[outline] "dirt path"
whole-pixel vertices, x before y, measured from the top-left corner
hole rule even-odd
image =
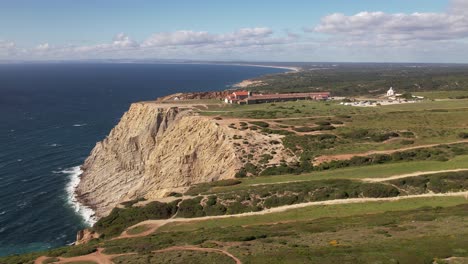
[[[376,154],[390,154],[403,151],[416,149],[434,147],[444,145],[450,145],[462,143],[468,143],[468,140],[462,140],[458,141],[446,143],[430,144],[403,148],[390,150],[376,151],[370,151],[362,153],[342,154],[332,155],[328,155],[320,156],[314,159],[314,165],[318,165],[322,163],[329,162],[335,160],[348,160],[356,156],[363,157]]]
[[[113,258],[121,256],[128,255],[137,254],[135,253],[126,253],[122,254],[106,255],[101,252],[105,249],[101,248],[98,248],[96,252],[86,255],[74,257],[66,258],[62,257],[58,257],[59,261],[55,262],[52,263],[57,264],[62,264],[74,262],[83,262],[87,261],[90,262],[94,262],[98,264],[111,264],[115,263],[112,260]],[[37,258],[34,263],[37,264],[42,264],[44,260],[48,259],[50,257],[42,256],[38,258]]]
[[[414,177],[426,175],[442,173],[451,172],[455,172],[468,171],[468,169],[453,169],[449,170],[429,171],[423,172],[419,171],[417,172],[406,174],[397,175],[383,178],[365,178],[361,179],[362,181],[371,182],[380,182],[398,179],[410,177]]]
[[[464,192],[442,193],[432,193],[417,195],[412,195],[383,198],[357,198],[343,199],[323,201],[302,203],[272,208],[257,212],[250,212],[241,214],[229,215],[212,216],[193,218],[178,218],[159,220],[147,220],[127,228],[127,230],[143,225],[150,227],[152,232],[165,225],[170,223],[187,222],[192,222],[210,220],[214,219],[235,218],[249,216],[262,215],[283,212],[288,210],[302,208],[311,206],[328,205],[349,204],[384,201],[395,201],[415,198],[434,197],[446,197],[463,196],[468,200],[468,191]],[[131,237],[139,237],[148,235],[147,231],[133,236]],[[124,232],[121,236],[114,238],[117,239],[128,238]]]
[[[156,253],[160,253],[170,251],[181,251],[185,250],[192,251],[211,252],[224,254],[234,260],[236,264],[242,264],[242,262],[236,257],[228,252],[224,250],[211,248],[203,248],[188,246],[176,246],[172,247],[155,251],[152,252]]]
[[[117,237],[110,239],[112,240],[128,238],[140,237],[147,236],[155,232],[155,231],[161,226],[156,224],[152,224],[150,225],[144,225],[148,227],[148,229],[147,230],[140,233],[134,234],[128,234],[128,230],[132,229],[131,227],[126,229],[122,234]],[[169,219],[173,219],[175,218],[171,218]],[[134,226],[135,228],[137,225]],[[138,225],[138,226],[142,226],[140,225]]]
[[[435,171],[420,171],[412,173],[395,175],[386,177],[371,178],[351,179],[354,180],[358,180],[368,182],[382,182],[397,179],[411,177],[415,177],[425,175],[442,173],[451,172],[455,172],[468,171],[468,168],[464,168],[460,169],[441,170]],[[268,185],[285,184],[292,183],[305,182],[314,181],[314,179],[305,179],[303,180],[299,180],[283,181],[267,183],[260,183],[247,185],[250,186],[261,186]],[[318,180],[322,180],[324,179],[320,179]]]

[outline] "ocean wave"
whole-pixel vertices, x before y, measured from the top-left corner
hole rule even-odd
[[[85,123],[81,124],[75,124],[72,126],[76,127],[80,127],[88,125]]]
[[[23,209],[30,204],[29,203],[28,201],[22,201],[20,202],[19,202],[16,204],[18,208]]]
[[[54,147],[59,147],[62,145],[54,143],[47,146]]]
[[[0,216],[3,215],[7,214],[6,213],[6,211],[1,211],[0,214]]]
[[[92,226],[96,222],[95,213],[92,209],[84,205],[79,202],[76,196],[75,191],[80,181],[80,176],[83,172],[80,167],[81,166],[77,166],[67,169],[63,170],[60,172],[69,175],[70,180],[66,187],[67,197],[67,201],[74,210],[78,214],[82,217],[86,224]]]

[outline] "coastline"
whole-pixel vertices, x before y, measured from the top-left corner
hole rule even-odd
[[[297,72],[302,71],[301,67],[288,66],[270,65],[259,64],[241,63],[226,63],[206,62],[159,62],[153,64],[182,65],[211,65],[232,66],[238,66],[255,67],[268,68],[279,69],[283,69],[290,70],[286,72]],[[135,63],[133,62],[126,62],[129,63]]]
[[[61,173],[66,174],[70,177],[69,182],[65,187],[67,194],[67,202],[77,215],[79,215],[88,226],[93,226],[97,221],[96,217],[95,212],[92,208],[81,202],[78,198],[76,191],[79,184],[81,180],[81,175],[84,173],[80,166],[75,166],[61,171]],[[172,64],[183,65],[187,64],[196,65],[217,65],[232,66],[251,67],[270,68],[290,70],[285,73],[292,72],[297,72],[302,70],[298,67],[277,66],[271,65],[249,64],[245,64],[239,63],[240,64],[221,63],[162,63],[165,64]],[[232,87],[238,87],[238,83],[231,86]],[[249,79],[243,81],[240,83],[249,82]],[[85,125],[87,124],[79,124],[79,126]]]
[[[283,69],[290,70],[287,72],[298,72],[302,71],[302,68],[298,67],[288,66],[281,66],[271,65],[253,64],[213,64],[216,65],[227,65],[244,66],[257,67],[270,68],[279,69]]]
[[[66,186],[67,198],[67,202],[74,211],[78,215],[82,218],[86,225],[93,226],[97,221],[94,210],[91,208],[81,203],[78,199],[76,194],[76,190],[81,178],[83,171],[80,166],[75,166],[62,171],[60,172],[69,176],[69,182]]]

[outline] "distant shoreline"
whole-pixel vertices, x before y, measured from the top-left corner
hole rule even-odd
[[[211,65],[232,66],[238,66],[257,67],[268,68],[281,69],[285,69],[290,71],[288,72],[297,72],[302,71],[302,67],[287,66],[271,65],[255,64],[233,63],[229,63],[203,62],[159,62],[153,64],[168,64],[189,65]],[[132,62],[128,62],[126,63],[130,63]]]

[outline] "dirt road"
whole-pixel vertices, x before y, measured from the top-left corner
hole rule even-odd
[[[468,169],[453,169],[451,170],[443,170],[435,171],[417,172],[406,174],[397,175],[383,178],[365,178],[361,179],[362,181],[371,182],[380,182],[398,179],[412,177],[416,177],[426,175],[434,174],[451,172],[455,172],[468,171]]]
[[[176,246],[172,247],[155,251],[152,252],[158,253],[170,251],[183,251],[185,250],[192,251],[211,252],[223,254],[229,257],[234,260],[236,264],[242,264],[242,262],[236,257],[228,252],[224,250],[211,248],[201,248],[189,246]]]
[[[460,196],[468,198],[468,191],[464,192],[442,193],[433,193],[414,195],[401,196],[385,198],[357,198],[343,199],[323,201],[302,203],[272,208],[257,212],[250,212],[241,214],[229,215],[212,216],[192,218],[176,218],[160,220],[147,220],[127,228],[127,230],[143,225],[148,226],[152,232],[165,225],[170,223],[189,222],[203,221],[207,220],[231,218],[260,215],[283,212],[288,210],[302,208],[312,206],[326,205],[349,204],[384,201],[393,201],[416,198],[433,197],[447,197]],[[131,237],[139,237],[148,235],[149,231],[134,235]],[[129,238],[125,231],[118,237],[114,239]]]
[[[316,158],[315,159],[313,163],[314,165],[318,165],[322,163],[329,162],[335,160],[348,160],[356,156],[363,157],[372,155],[377,154],[390,154],[403,151],[417,149],[434,147],[444,145],[450,145],[462,143],[468,143],[468,140],[461,140],[459,141],[451,142],[447,143],[429,144],[403,148],[390,150],[376,151],[370,151],[362,153],[343,154],[331,155],[326,155],[320,156]]]

